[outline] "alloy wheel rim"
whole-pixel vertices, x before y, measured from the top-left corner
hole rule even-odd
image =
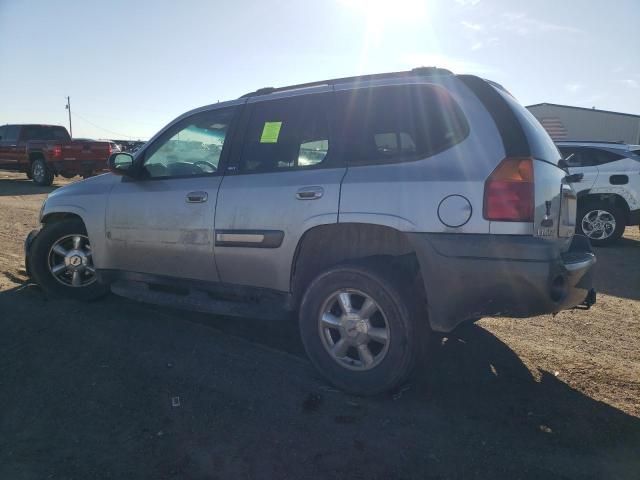
[[[341,366],[352,370],[361,371],[369,370],[377,366],[387,356],[390,340],[390,330],[386,315],[375,300],[365,293],[354,289],[341,289],[330,295],[322,306],[318,320],[318,326],[323,346],[331,358]]]
[[[616,221],[614,216],[609,212],[605,210],[591,210],[584,215],[581,222],[581,228],[584,234],[591,239],[598,240],[603,240],[610,237],[614,232],[616,228]]]
[[[42,162],[36,162],[34,166],[33,167],[33,177],[38,181],[42,181],[44,178],[44,168],[41,163]]]
[[[48,259],[48,268],[53,277],[60,283],[68,287],[78,288],[85,287],[96,281],[95,269],[93,265],[91,249],[87,235],[74,234],[65,236],[57,240],[52,246],[49,252]]]

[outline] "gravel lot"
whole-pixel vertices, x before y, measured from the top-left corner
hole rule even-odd
[[[640,236],[636,226],[617,246],[598,250],[598,304],[588,311],[579,310],[525,320],[487,319],[435,340],[429,366],[424,365],[417,379],[397,393],[373,398],[354,398],[327,387],[305,358],[292,318],[275,323],[167,310],[111,296],[97,303],[86,304],[67,301],[47,301],[38,287],[28,282],[23,265],[22,242],[29,230],[37,226],[37,212],[48,191],[69,181],[56,180],[53,188],[38,187],[19,174],[0,173],[0,479],[189,478],[354,478],[379,479],[410,478],[523,478],[638,479],[640,475]]]

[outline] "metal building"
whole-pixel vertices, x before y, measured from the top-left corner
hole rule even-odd
[[[640,144],[640,115],[636,115],[586,108],[546,103],[541,103],[528,106],[529,111],[536,117],[554,140],[608,141],[632,144]]]

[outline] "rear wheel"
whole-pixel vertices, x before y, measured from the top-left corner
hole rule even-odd
[[[48,167],[44,159],[38,158],[32,161],[31,168],[31,176],[33,180],[37,185],[44,186],[50,186],[53,182],[54,174]]]
[[[319,275],[311,284],[304,295],[300,309],[300,328],[302,340],[308,355],[315,366],[331,383],[348,392],[364,395],[374,394],[398,387],[410,374],[427,341],[425,333],[429,330],[418,324],[421,320],[426,328],[426,319],[418,318],[416,302],[410,285],[405,285],[378,269],[357,265],[342,265],[331,268]]]
[[[93,300],[107,293],[107,287],[97,281],[96,273],[93,263],[91,246],[84,225],[80,220],[68,219],[45,225],[33,242],[29,262],[35,280],[43,289],[48,296],[56,297],[61,296],[84,300]]]
[[[579,208],[576,227],[577,233],[587,236],[594,246],[604,246],[612,244],[622,236],[626,225],[624,212],[617,206],[608,204],[588,203]]]

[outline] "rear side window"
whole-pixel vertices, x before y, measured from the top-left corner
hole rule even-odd
[[[323,166],[329,154],[329,133],[326,108],[327,95],[307,95],[297,97],[259,102],[252,105],[249,121],[246,129],[239,168],[240,172],[250,173],[278,171],[294,169],[305,169]]]
[[[469,130],[468,124],[460,108],[446,90],[442,87],[419,85],[365,88],[340,92],[336,93],[336,120],[341,137],[341,151],[350,165],[389,163],[416,160],[434,155],[459,143],[467,137]]]
[[[538,120],[510,94],[500,89],[493,87],[506,102],[510,107],[520,124],[525,133],[529,146],[531,156],[540,159],[556,164],[561,158],[559,151],[555,144],[547,132]]]
[[[604,164],[616,161],[625,158],[624,156],[607,150],[599,149],[591,149],[593,153],[595,164],[598,165]]]
[[[22,140],[59,141],[69,141],[70,139],[69,135],[63,127],[49,126],[31,125],[23,127],[22,136]]]
[[[2,135],[2,141],[9,142],[16,142],[17,140],[20,128],[19,126],[14,126],[8,125],[4,127],[4,132]]]

